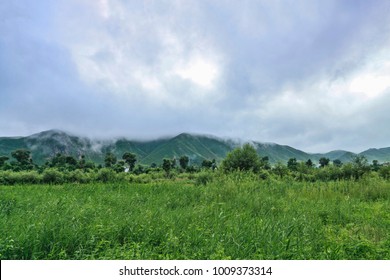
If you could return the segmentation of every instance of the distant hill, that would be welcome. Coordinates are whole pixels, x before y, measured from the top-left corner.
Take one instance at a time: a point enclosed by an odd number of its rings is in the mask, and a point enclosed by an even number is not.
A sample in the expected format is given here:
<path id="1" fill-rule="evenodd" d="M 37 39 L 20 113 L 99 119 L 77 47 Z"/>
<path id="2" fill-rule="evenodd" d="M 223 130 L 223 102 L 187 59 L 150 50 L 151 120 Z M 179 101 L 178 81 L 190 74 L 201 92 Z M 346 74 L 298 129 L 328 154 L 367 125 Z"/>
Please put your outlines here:
<path id="1" fill-rule="evenodd" d="M 123 138 L 107 140 L 95 140 L 83 137 L 72 135 L 59 130 L 50 130 L 24 137 L 0 137 L 0 155 L 5 155 L 11 157 L 11 152 L 17 149 L 27 149 L 31 151 L 34 163 L 42 164 L 47 160 L 59 153 L 71 155 L 78 159 L 82 154 L 88 159 L 98 163 L 103 163 L 105 153 L 112 152 L 120 159 L 125 152 L 131 152 L 136 154 L 139 163 L 146 164 L 161 164 L 163 158 L 178 158 L 184 155 L 189 156 L 191 164 L 199 164 L 205 159 L 221 161 L 232 150 L 240 145 L 244 142 L 230 139 L 222 139 L 214 136 L 198 135 L 183 133 L 174 137 L 170 137 L 148 141 L 136 141 Z M 305 152 L 286 145 L 281 145 L 274 143 L 249 142 L 254 146 L 261 157 L 267 156 L 272 164 L 279 162 L 285 163 L 291 158 L 295 158 L 299 161 L 305 161 L 310 159 L 314 162 L 318 162 L 321 157 L 326 157 L 332 160 L 339 159 L 343 162 L 348 162 L 356 154 L 346 151 L 338 150 L 322 154 L 318 153 L 314 154 Z M 370 162 L 375 159 L 381 162 L 390 162 L 390 147 L 378 149 L 370 149 L 359 154 L 364 155 Z"/>

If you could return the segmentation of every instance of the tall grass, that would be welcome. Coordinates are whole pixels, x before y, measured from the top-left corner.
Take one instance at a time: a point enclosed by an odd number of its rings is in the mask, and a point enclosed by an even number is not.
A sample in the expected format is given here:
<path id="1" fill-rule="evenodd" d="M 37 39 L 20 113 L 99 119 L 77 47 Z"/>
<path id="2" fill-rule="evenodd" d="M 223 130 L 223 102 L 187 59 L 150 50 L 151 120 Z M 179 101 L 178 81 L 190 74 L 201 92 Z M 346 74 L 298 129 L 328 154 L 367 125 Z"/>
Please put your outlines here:
<path id="1" fill-rule="evenodd" d="M 253 174 L 235 173 L 228 175 L 203 175 L 193 180 L 161 180 L 141 183 L 135 179 L 131 182 L 49 185 L 30 185 L 0 186 L 0 259 L 6 259 L 390 259 L 390 182 L 376 178 L 368 178 L 361 181 L 299 182 L 268 179 L 262 180 Z"/>

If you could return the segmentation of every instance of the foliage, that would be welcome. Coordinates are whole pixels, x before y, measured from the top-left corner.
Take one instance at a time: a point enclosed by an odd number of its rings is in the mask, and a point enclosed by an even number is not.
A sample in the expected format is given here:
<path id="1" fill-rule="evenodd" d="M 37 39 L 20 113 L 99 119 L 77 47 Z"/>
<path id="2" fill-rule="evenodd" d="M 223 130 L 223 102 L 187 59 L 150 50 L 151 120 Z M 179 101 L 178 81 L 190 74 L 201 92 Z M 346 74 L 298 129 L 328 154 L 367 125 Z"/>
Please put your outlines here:
<path id="1" fill-rule="evenodd" d="M 107 152 L 105 156 L 104 163 L 105 161 L 105 167 L 111 168 L 109 167 L 112 167 L 117 161 L 117 159 L 115 155 L 111 152 Z"/>
<path id="2" fill-rule="evenodd" d="M 314 167 L 314 164 L 311 159 L 308 159 L 305 164 L 310 168 Z"/>
<path id="3" fill-rule="evenodd" d="M 228 153 L 226 157 L 222 162 L 221 166 L 224 171 L 229 172 L 238 170 L 243 171 L 249 171 L 258 172 L 260 169 L 260 160 L 255 148 L 248 143 L 243 145 L 243 147 L 239 147 L 233 150 L 232 152 Z"/>
<path id="4" fill-rule="evenodd" d="M 369 167 L 367 159 L 364 156 L 360 155 L 356 155 L 358 156 L 353 156 L 352 161 L 352 162 L 354 169 L 354 177 L 357 179 L 361 178 L 362 176 L 370 171 L 370 167 Z"/>
<path id="5" fill-rule="evenodd" d="M 293 171 L 297 171 L 298 163 L 296 159 L 297 158 L 290 158 L 287 163 L 287 166 L 289 170 Z"/>
<path id="6" fill-rule="evenodd" d="M 133 171 L 133 170 L 135 166 L 136 160 L 137 162 L 136 155 L 133 153 L 127 152 L 123 154 L 122 158 L 128 166 L 129 167 L 129 171 Z"/>
<path id="7" fill-rule="evenodd" d="M 10 157 L 4 156 L 0 156 L 0 167 L 2 167 L 9 158 Z"/>
<path id="8" fill-rule="evenodd" d="M 320 167 L 323 168 L 329 164 L 330 160 L 329 158 L 321 157 L 319 160 Z"/>
<path id="9" fill-rule="evenodd" d="M 341 160 L 337 159 L 336 159 L 334 160 L 333 161 L 333 165 L 337 167 L 341 167 L 342 165 L 342 164 Z"/>
<path id="10" fill-rule="evenodd" d="M 214 176 L 213 175 L 212 173 L 206 171 L 202 171 L 204 172 L 201 172 L 196 175 L 195 184 L 197 186 L 206 185 L 212 181 Z"/>
<path id="11" fill-rule="evenodd" d="M 114 181 L 116 177 L 115 174 L 115 173 L 112 169 L 108 168 L 103 168 L 98 171 L 97 178 L 98 181 L 107 183 L 108 182 Z"/>
<path id="12" fill-rule="evenodd" d="M 181 156 L 179 159 L 179 163 L 181 168 L 184 170 L 186 170 L 188 166 L 189 162 L 189 160 L 188 156 Z"/>
<path id="13" fill-rule="evenodd" d="M 274 167 L 273 169 L 274 173 L 278 175 L 281 179 L 282 178 L 286 175 L 288 174 L 288 170 L 287 167 L 282 164 L 283 163 L 278 162 Z"/>
<path id="14" fill-rule="evenodd" d="M 43 177 L 42 178 L 43 183 L 50 184 L 58 184 L 62 183 L 64 178 L 63 173 L 54 168 L 50 168 L 45 170 L 44 171 L 42 174 Z"/>
<path id="15" fill-rule="evenodd" d="M 388 166 L 381 166 L 379 170 L 379 174 L 382 178 L 386 179 L 390 179 L 390 165 L 386 165 Z"/>
<path id="16" fill-rule="evenodd" d="M 173 160 L 167 159 L 163 159 L 163 162 L 162 167 L 164 171 L 165 171 L 168 176 L 172 168 L 173 164 Z"/>

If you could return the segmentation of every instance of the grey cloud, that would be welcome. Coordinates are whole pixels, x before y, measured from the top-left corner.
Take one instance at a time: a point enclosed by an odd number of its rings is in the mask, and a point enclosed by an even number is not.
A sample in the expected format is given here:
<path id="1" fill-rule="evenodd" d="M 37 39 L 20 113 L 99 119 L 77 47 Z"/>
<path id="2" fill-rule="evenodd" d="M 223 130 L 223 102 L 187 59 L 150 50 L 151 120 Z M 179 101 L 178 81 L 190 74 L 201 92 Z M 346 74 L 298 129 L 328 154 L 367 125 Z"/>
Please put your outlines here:
<path id="1" fill-rule="evenodd" d="M 318 84 L 347 79 L 357 73 L 365 64 L 369 63 L 377 51 L 385 48 L 390 33 L 388 16 L 390 5 L 387 1 L 285 1 L 165 1 L 149 2 L 129 1 L 110 1 L 110 11 L 102 10 L 97 1 L 41 1 L 37 3 L 14 1 L 3 1 L 0 5 L 0 130 L 3 135 L 32 133 L 43 129 L 58 128 L 89 136 L 103 137 L 120 136 L 147 138 L 178 133 L 183 131 L 214 134 L 287 144 L 306 150 L 327 150 L 340 148 L 354 150 L 372 147 L 389 146 L 388 92 L 372 99 L 367 99 L 367 103 L 351 106 L 357 99 L 351 96 L 351 101 L 331 94 L 331 87 L 323 89 Z M 174 73 L 176 63 L 187 62 L 194 53 L 215 59 L 219 71 L 215 89 L 204 89 Z M 291 91 L 291 101 L 283 101 L 283 95 Z"/>

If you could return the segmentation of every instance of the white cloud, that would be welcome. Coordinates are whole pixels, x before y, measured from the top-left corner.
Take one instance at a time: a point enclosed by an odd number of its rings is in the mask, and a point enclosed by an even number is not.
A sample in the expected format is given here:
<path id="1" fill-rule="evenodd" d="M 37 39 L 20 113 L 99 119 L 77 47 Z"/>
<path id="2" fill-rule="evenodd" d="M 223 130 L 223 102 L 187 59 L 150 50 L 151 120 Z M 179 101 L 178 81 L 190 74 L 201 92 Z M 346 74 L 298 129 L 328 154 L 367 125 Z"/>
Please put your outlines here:
<path id="1" fill-rule="evenodd" d="M 189 80 L 195 84 L 206 89 L 215 89 L 215 82 L 218 77 L 219 72 L 218 65 L 210 59 L 206 58 L 199 54 L 191 56 L 187 61 L 183 61 L 178 65 L 174 71 L 177 75 L 184 79 Z"/>

